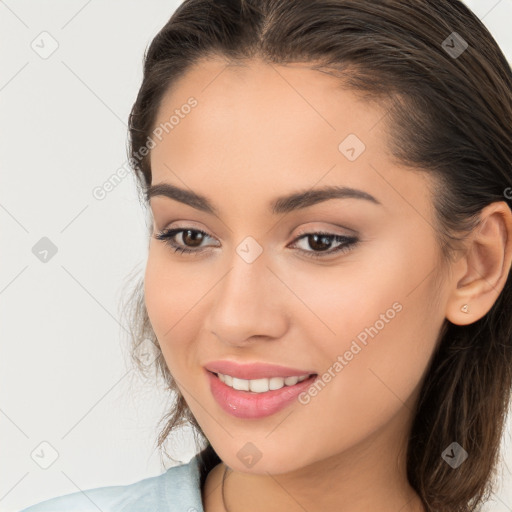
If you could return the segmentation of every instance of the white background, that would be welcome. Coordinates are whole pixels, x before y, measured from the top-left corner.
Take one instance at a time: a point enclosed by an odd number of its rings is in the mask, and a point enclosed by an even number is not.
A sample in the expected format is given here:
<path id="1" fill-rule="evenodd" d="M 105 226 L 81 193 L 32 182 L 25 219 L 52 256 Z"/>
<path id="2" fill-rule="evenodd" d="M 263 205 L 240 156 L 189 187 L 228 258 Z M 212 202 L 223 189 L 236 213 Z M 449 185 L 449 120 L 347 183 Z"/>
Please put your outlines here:
<path id="1" fill-rule="evenodd" d="M 102 201 L 93 198 L 92 190 L 107 181 L 126 161 L 127 119 L 141 81 L 143 51 L 180 3 L 176 1 L 92 0 L 42 1 L 8 0 L 0 3 L 0 168 L 2 183 L 0 190 L 1 255 L 0 278 L 1 343 L 0 372 L 0 512 L 13 512 L 44 499 L 99 486 L 127 484 L 159 473 L 177 462 L 165 461 L 165 468 L 154 448 L 158 422 L 167 406 L 165 394 L 139 379 L 128 358 L 126 328 L 120 316 L 119 307 L 128 273 L 144 271 L 147 242 L 145 213 L 137 197 L 134 178 L 128 176 Z M 488 27 L 512 62 L 512 0 L 474 0 L 466 2 Z M 503 485 L 488 510 L 503 512 L 512 510 L 511 422 L 504 441 Z M 177 461 L 186 462 L 196 451 L 190 431 L 186 431 L 170 446 Z M 58 459 L 47 469 L 40 468 L 30 455 L 45 440 L 58 452 Z M 58 48 L 47 60 L 40 57 L 30 45 L 45 30 L 58 42 Z M 32 247 L 45 236 L 57 247 L 56 255 L 45 264 L 33 255 Z"/>

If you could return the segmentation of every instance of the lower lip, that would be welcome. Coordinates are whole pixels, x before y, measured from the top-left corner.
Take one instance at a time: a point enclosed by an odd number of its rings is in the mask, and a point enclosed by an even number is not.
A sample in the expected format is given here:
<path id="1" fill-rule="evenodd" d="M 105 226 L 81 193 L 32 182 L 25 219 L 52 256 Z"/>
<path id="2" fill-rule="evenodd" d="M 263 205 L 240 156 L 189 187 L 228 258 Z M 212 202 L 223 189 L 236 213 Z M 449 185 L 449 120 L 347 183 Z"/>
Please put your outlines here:
<path id="1" fill-rule="evenodd" d="M 236 417 L 245 419 L 266 417 L 277 412 L 293 402 L 301 392 L 305 391 L 316 379 L 319 375 L 314 375 L 292 386 L 284 386 L 283 388 L 262 393 L 258 393 L 237 390 L 223 383 L 216 375 L 207 370 L 211 392 L 215 399 L 224 411 Z"/>

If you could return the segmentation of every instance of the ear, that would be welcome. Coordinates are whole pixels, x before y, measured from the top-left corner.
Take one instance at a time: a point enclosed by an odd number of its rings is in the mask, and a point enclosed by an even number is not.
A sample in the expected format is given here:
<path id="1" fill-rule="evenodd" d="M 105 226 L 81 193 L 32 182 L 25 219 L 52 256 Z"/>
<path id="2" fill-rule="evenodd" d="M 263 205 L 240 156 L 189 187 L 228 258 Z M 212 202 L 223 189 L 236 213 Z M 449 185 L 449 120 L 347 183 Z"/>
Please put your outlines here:
<path id="1" fill-rule="evenodd" d="M 464 256 L 458 259 L 452 268 L 453 282 L 453 289 L 447 303 L 446 318 L 452 323 L 458 325 L 465 325 L 473 323 L 483 317 L 491 308 L 505 286 L 512 264 L 512 211 L 505 201 L 490 203 L 480 213 L 480 222 L 468 237 Z M 467 312 L 461 310 L 467 303 Z"/>

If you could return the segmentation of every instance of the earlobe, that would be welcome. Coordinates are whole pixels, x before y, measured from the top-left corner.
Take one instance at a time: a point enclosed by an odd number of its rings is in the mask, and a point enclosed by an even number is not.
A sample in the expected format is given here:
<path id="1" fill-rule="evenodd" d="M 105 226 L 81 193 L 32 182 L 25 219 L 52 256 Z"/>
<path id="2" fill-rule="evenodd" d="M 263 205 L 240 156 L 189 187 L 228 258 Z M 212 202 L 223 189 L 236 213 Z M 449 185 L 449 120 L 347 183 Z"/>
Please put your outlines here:
<path id="1" fill-rule="evenodd" d="M 508 205 L 503 201 L 490 204 L 481 211 L 479 223 L 468 237 L 465 256 L 458 261 L 453 270 L 453 290 L 447 305 L 446 318 L 455 325 L 467 325 L 475 322 L 487 314 L 496 301 L 504 287 L 511 269 L 512 261 L 512 212 Z"/>
<path id="2" fill-rule="evenodd" d="M 468 304 L 464 304 L 461 308 L 461 311 L 464 313 L 468 314 L 469 312 L 469 306 Z"/>

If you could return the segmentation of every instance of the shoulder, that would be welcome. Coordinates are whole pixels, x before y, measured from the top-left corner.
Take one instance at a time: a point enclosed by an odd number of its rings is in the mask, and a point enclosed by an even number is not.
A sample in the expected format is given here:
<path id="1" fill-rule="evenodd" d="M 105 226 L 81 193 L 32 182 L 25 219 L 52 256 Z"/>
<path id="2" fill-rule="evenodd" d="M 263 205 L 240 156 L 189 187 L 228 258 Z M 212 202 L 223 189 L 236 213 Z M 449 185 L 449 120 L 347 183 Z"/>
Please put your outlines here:
<path id="1" fill-rule="evenodd" d="M 88 489 L 58 497 L 52 498 L 25 508 L 19 512 L 99 512 L 140 512 L 144 510 L 174 512 L 203 512 L 199 475 L 199 460 L 197 454 L 188 462 L 170 468 L 160 475 L 143 479 L 127 485 L 111 486 Z"/>

